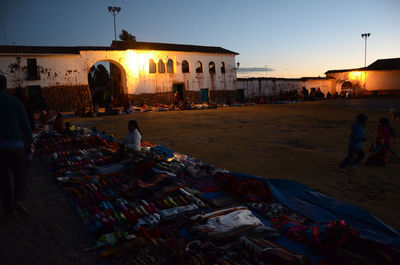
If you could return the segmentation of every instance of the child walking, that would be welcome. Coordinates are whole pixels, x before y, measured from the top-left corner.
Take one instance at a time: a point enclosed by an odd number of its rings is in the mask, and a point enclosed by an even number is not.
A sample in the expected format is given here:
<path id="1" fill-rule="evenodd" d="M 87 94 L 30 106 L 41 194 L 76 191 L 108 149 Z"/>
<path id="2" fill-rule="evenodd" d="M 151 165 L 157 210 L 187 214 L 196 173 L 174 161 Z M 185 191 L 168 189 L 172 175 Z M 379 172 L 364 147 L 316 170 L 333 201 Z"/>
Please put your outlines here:
<path id="1" fill-rule="evenodd" d="M 378 136 L 380 136 L 383 140 L 383 142 L 387 150 L 394 155 L 398 155 L 397 154 L 391 147 L 391 145 L 394 137 L 395 138 L 396 137 L 393 129 L 390 124 L 389 120 L 386 118 L 381 118 L 379 123 L 378 130 Z"/>
<path id="2" fill-rule="evenodd" d="M 371 154 L 367 159 L 367 166 L 371 165 L 384 166 L 387 164 L 387 159 L 386 155 L 388 152 L 388 150 L 384 144 L 384 140 L 379 134 L 371 144 L 370 150 Z"/>
<path id="3" fill-rule="evenodd" d="M 368 118 L 365 114 L 358 114 L 356 117 L 356 122 L 352 126 L 352 131 L 350 135 L 348 147 L 348 153 L 344 160 L 339 164 L 339 170 L 345 173 L 346 169 L 345 168 L 350 165 L 354 168 L 357 168 L 357 165 L 365 158 L 365 153 L 362 148 L 362 145 L 365 140 L 365 128 Z"/>

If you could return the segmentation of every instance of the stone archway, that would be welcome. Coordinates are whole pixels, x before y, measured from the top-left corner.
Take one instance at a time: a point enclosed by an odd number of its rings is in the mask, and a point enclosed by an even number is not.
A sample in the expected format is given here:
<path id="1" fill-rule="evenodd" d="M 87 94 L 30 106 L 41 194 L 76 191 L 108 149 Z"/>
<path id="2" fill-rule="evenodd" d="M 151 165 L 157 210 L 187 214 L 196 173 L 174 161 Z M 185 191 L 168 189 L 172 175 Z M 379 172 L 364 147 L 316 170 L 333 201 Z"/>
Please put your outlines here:
<path id="1" fill-rule="evenodd" d="M 98 105 L 102 107 L 117 106 L 124 106 L 128 104 L 127 87 L 127 81 L 126 72 L 123 66 L 119 63 L 113 60 L 107 59 L 102 60 L 98 58 L 92 65 L 89 70 L 88 75 L 88 83 L 92 98 L 93 105 Z"/>
<path id="2" fill-rule="evenodd" d="M 344 81 L 341 86 L 341 89 L 352 89 L 353 87 L 352 83 L 349 81 Z"/>
<path id="3" fill-rule="evenodd" d="M 344 81 L 341 85 L 340 95 L 344 97 L 350 97 L 354 95 L 354 88 L 353 84 L 349 81 Z"/>

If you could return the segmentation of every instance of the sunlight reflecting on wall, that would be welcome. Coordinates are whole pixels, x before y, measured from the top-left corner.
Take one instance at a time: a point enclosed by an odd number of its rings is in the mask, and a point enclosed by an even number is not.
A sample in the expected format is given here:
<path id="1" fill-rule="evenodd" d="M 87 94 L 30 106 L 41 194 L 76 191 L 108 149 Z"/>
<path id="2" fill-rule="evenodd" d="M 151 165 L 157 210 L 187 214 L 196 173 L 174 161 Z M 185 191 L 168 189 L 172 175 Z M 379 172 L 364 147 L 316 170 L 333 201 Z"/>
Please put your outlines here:
<path id="1" fill-rule="evenodd" d="M 353 71 L 349 73 L 349 79 L 352 80 L 359 81 L 363 82 L 365 79 L 365 72 L 357 71 Z"/>
<path id="2" fill-rule="evenodd" d="M 127 71 L 129 75 L 137 74 L 138 70 L 138 60 L 136 52 L 132 51 L 133 50 L 130 50 L 126 51 L 125 59 L 126 61 Z"/>

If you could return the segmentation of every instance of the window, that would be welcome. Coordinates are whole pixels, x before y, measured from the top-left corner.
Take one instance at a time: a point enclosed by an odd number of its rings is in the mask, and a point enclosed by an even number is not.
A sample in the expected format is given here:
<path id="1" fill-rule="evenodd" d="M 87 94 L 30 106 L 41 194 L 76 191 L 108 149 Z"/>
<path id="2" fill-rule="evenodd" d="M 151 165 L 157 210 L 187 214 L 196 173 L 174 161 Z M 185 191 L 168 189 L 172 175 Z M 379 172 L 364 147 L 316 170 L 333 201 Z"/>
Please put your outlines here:
<path id="1" fill-rule="evenodd" d="M 209 65 L 209 73 L 213 74 L 216 73 L 215 63 L 214 62 L 210 62 Z"/>
<path id="2" fill-rule="evenodd" d="M 162 59 L 159 59 L 158 66 L 158 72 L 161 73 L 165 73 L 165 65 Z"/>
<path id="3" fill-rule="evenodd" d="M 156 73 L 156 65 L 152 59 L 150 59 L 149 62 L 149 73 Z"/>
<path id="4" fill-rule="evenodd" d="M 189 73 L 189 63 L 185 60 L 183 61 L 182 62 L 182 73 Z"/>
<path id="5" fill-rule="evenodd" d="M 196 73 L 203 73 L 203 67 L 201 62 L 199 61 L 197 61 L 196 64 L 195 68 L 196 66 Z"/>
<path id="6" fill-rule="evenodd" d="M 37 62 L 35 58 L 31 59 L 27 59 L 27 79 L 30 80 L 36 80 L 40 79 L 39 74 L 38 76 L 37 66 Z"/>
<path id="7" fill-rule="evenodd" d="M 170 59 L 167 61 L 167 72 L 170 73 L 174 73 L 173 61 Z"/>
<path id="8" fill-rule="evenodd" d="M 221 64 L 221 73 L 226 73 L 225 64 L 223 61 Z"/>

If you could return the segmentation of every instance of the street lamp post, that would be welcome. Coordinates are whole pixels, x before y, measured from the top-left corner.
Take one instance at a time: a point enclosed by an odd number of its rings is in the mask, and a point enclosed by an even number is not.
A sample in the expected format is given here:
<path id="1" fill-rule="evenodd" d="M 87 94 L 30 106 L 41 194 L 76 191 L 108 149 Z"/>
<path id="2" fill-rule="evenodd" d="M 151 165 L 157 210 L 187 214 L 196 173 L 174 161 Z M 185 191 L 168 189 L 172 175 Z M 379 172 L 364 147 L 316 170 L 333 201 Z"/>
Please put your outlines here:
<path id="1" fill-rule="evenodd" d="M 119 11 L 120 13 L 121 7 L 115 7 L 109 6 L 108 9 L 109 12 L 112 13 L 112 14 L 114 18 L 114 38 L 115 36 L 114 40 L 116 41 L 116 22 L 115 17 L 117 13 L 118 15 Z"/>
<path id="2" fill-rule="evenodd" d="M 366 73 L 367 74 L 365 69 L 366 67 L 366 55 L 367 43 L 367 39 L 370 35 L 370 33 L 365 33 L 361 34 L 361 37 L 364 38 L 365 42 L 365 52 L 364 67 L 364 90 L 366 90 L 366 85 L 367 77 Z"/>
<path id="3" fill-rule="evenodd" d="M 365 33 L 361 34 L 361 37 L 365 39 L 365 54 L 364 67 L 366 67 L 366 55 L 367 43 L 367 39 L 370 35 L 370 33 Z"/>

